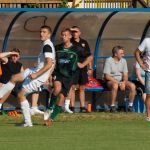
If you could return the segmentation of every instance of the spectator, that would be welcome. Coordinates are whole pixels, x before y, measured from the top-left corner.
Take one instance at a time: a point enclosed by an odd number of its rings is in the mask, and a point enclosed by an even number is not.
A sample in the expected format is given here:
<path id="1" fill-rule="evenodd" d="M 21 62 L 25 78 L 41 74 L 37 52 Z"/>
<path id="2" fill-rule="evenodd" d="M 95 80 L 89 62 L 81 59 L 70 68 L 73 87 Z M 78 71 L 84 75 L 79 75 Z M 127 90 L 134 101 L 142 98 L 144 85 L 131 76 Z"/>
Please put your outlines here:
<path id="1" fill-rule="evenodd" d="M 124 51 L 123 47 L 119 46 L 115 46 L 112 50 L 112 57 L 107 58 L 105 64 L 103 72 L 105 81 L 108 88 L 111 92 L 111 107 L 110 112 L 115 112 L 116 110 L 115 104 L 118 90 L 119 88 L 121 91 L 125 91 L 127 88 L 129 91 L 129 102 L 128 111 L 130 111 L 131 113 L 132 109 L 133 103 L 136 91 L 135 90 L 135 86 L 132 82 L 128 81 L 128 70 L 126 60 L 123 58 L 122 58 L 124 55 Z"/>
<path id="2" fill-rule="evenodd" d="M 79 84 L 79 91 L 80 107 L 80 112 L 87 112 L 85 105 L 85 84 L 88 83 L 88 75 L 92 75 L 93 73 L 92 63 L 93 57 L 90 51 L 90 49 L 87 41 L 81 38 L 81 32 L 79 27 L 78 26 L 74 26 L 71 28 L 72 34 L 73 35 L 72 42 L 73 44 L 78 46 L 82 48 L 85 55 L 80 55 L 79 58 L 79 62 L 81 63 L 85 61 L 86 59 L 90 59 L 91 61 L 83 68 L 79 68 L 78 72 L 75 77 L 74 80 L 73 84 L 72 89 L 70 92 L 71 101 L 71 105 L 70 109 L 73 111 L 74 111 L 75 99 L 75 85 Z M 69 113 L 68 107 L 70 99 L 66 99 L 65 104 L 66 111 L 68 110 Z"/>
<path id="3" fill-rule="evenodd" d="M 144 102 L 145 102 L 146 97 L 145 88 L 145 72 L 140 66 L 138 63 L 139 62 L 136 62 L 133 67 L 133 69 L 130 79 L 135 85 L 136 87 L 136 89 L 138 93 L 139 94 L 141 95 Z M 146 53 L 144 52 L 145 53 L 141 53 L 140 58 L 142 59 L 143 63 L 146 63 Z"/>
<path id="4" fill-rule="evenodd" d="M 137 61 L 142 69 L 145 70 L 145 84 L 146 100 L 145 99 L 146 106 L 147 116 L 146 120 L 149 121 L 150 121 L 150 38 L 145 38 L 136 50 L 135 52 L 135 56 Z M 142 52 L 146 52 L 146 63 L 143 63 L 142 58 L 141 60 L 140 55 Z"/>
<path id="5" fill-rule="evenodd" d="M 20 57 L 20 50 L 16 48 L 15 48 L 9 52 L 5 52 L 7 53 L 11 53 L 11 55 L 10 55 L 6 57 L 6 56 L 1 58 L 1 63 L 2 75 L 0 77 L 0 87 L 2 87 L 2 85 L 6 84 L 11 78 L 12 75 L 19 73 L 23 71 L 24 71 L 22 63 L 21 63 L 18 61 Z M 4 103 L 9 95 L 8 93 L 6 96 L 5 96 L 1 99 L 0 100 L 0 110 L 3 103 Z M 16 96 L 17 96 L 17 89 L 19 86 L 18 84 L 12 92 L 13 95 Z"/>

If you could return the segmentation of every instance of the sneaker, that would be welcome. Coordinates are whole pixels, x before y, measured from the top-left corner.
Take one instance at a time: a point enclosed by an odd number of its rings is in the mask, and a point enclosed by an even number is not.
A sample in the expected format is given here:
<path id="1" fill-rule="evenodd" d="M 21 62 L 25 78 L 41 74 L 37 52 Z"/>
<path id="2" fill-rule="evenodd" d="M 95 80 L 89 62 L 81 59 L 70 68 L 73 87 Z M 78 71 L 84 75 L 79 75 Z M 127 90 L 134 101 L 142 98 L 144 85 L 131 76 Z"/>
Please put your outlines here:
<path id="1" fill-rule="evenodd" d="M 146 121 L 150 121 L 150 117 L 146 117 L 146 119 L 145 117 Z"/>
<path id="2" fill-rule="evenodd" d="M 30 114 L 33 115 L 39 114 L 42 115 L 44 114 L 44 112 L 38 109 L 34 109 L 36 108 L 32 109 L 31 107 L 30 112 Z"/>
<path id="3" fill-rule="evenodd" d="M 110 111 L 112 113 L 116 112 L 116 107 L 115 106 L 111 106 Z"/>
<path id="4" fill-rule="evenodd" d="M 128 108 L 128 112 L 132 112 L 133 108 L 134 107 L 130 106 Z"/>
<path id="5" fill-rule="evenodd" d="M 72 111 L 68 108 L 67 109 L 66 107 L 64 112 L 72 114 L 74 112 Z"/>
<path id="6" fill-rule="evenodd" d="M 53 122 L 53 120 L 49 119 L 45 121 L 45 126 L 51 126 Z"/>
<path id="7" fill-rule="evenodd" d="M 80 113 L 87 113 L 87 109 L 84 107 L 80 107 Z"/>
<path id="8" fill-rule="evenodd" d="M 24 123 L 20 125 L 23 127 L 33 127 L 33 124 L 31 123 Z"/>
<path id="9" fill-rule="evenodd" d="M 75 113 L 75 108 L 73 107 L 69 107 L 70 110 L 74 113 Z"/>
<path id="10" fill-rule="evenodd" d="M 50 116 L 53 111 L 54 110 L 46 110 L 44 113 L 44 120 L 48 120 Z"/>

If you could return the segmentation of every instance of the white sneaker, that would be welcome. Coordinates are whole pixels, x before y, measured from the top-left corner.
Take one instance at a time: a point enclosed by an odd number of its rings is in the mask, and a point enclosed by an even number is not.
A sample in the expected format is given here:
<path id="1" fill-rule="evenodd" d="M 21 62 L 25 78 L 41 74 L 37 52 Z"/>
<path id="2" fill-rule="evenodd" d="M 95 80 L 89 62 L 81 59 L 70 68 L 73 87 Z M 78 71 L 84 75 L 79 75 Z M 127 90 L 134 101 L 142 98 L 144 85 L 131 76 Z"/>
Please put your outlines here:
<path id="1" fill-rule="evenodd" d="M 150 117 L 146 117 L 146 121 L 150 121 Z"/>
<path id="2" fill-rule="evenodd" d="M 49 119 L 50 116 L 53 111 L 54 110 L 46 110 L 44 113 L 44 119 L 45 121 Z"/>
<path id="3" fill-rule="evenodd" d="M 66 107 L 64 112 L 66 112 L 72 114 L 74 112 L 72 111 L 68 108 L 67 109 Z"/>
<path id="4" fill-rule="evenodd" d="M 33 124 L 31 123 L 24 123 L 20 126 L 25 127 L 33 127 Z"/>
<path id="5" fill-rule="evenodd" d="M 33 115 L 39 114 L 43 115 L 44 113 L 44 112 L 38 109 L 33 108 L 35 109 L 31 108 L 30 110 L 30 114 Z"/>

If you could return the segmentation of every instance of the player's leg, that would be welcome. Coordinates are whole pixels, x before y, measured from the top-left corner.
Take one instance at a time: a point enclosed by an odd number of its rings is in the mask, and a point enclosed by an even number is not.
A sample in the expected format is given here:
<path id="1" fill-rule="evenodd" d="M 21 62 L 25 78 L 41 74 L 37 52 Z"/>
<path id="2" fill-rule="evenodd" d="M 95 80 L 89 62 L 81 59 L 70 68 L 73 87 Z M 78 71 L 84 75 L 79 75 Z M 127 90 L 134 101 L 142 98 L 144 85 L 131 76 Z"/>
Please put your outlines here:
<path id="1" fill-rule="evenodd" d="M 33 126 L 32 123 L 31 119 L 30 108 L 28 100 L 27 101 L 25 94 L 26 96 L 26 91 L 23 87 L 18 94 L 18 97 L 20 102 L 23 115 L 24 119 L 24 123 L 23 126 L 26 127 L 28 126 L 31 127 Z"/>
<path id="2" fill-rule="evenodd" d="M 46 111 L 45 113 L 44 111 L 44 120 L 48 120 L 49 117 L 53 111 L 54 108 L 56 104 L 57 98 L 61 90 L 62 85 L 60 81 L 54 81 L 53 85 L 54 87 L 52 94 L 51 93 L 50 103 L 47 110 Z"/>
<path id="3" fill-rule="evenodd" d="M 37 92 L 38 93 L 33 93 L 31 98 L 32 100 L 32 106 L 30 110 L 31 115 L 42 114 L 44 114 L 44 112 L 38 109 L 38 105 L 39 93 Z"/>
<path id="4" fill-rule="evenodd" d="M 17 74 L 12 76 L 10 81 L 0 88 L 0 98 L 2 98 L 5 94 L 10 93 L 11 93 L 11 92 L 15 86 L 16 83 L 18 82 L 22 82 L 25 78 L 24 77 L 24 73 L 19 73 Z"/>
<path id="5" fill-rule="evenodd" d="M 69 109 L 70 103 L 70 101 L 72 97 L 72 87 L 69 92 L 69 94 L 66 98 L 64 103 L 65 107 L 64 105 L 65 112 L 69 113 L 73 113 L 74 112 Z"/>

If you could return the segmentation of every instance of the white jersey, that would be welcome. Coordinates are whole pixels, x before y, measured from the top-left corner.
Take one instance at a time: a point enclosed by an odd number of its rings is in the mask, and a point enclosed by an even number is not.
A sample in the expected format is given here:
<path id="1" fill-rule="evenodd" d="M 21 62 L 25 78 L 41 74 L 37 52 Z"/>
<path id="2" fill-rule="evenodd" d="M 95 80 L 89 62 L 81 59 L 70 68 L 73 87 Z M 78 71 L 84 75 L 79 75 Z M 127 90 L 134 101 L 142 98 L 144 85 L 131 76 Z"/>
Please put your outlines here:
<path id="1" fill-rule="evenodd" d="M 144 52 L 145 50 L 146 54 L 146 62 L 148 66 L 148 67 L 147 71 L 150 72 L 150 38 L 145 38 L 141 44 L 139 45 L 138 49 L 142 52 Z"/>
<path id="2" fill-rule="evenodd" d="M 41 47 L 41 51 L 38 57 L 38 63 L 36 67 L 36 71 L 37 71 L 44 67 L 45 59 L 46 58 L 51 58 L 55 64 L 55 49 L 53 43 L 49 40 L 51 39 L 47 39 L 47 40 L 43 42 Z M 44 82 L 48 79 L 50 73 L 50 69 L 47 71 L 38 78 L 39 81 Z"/>
<path id="3" fill-rule="evenodd" d="M 52 59 L 54 62 L 55 58 L 55 49 L 53 43 L 49 40 L 51 39 L 47 39 L 47 40 L 43 42 L 41 47 L 41 51 L 38 57 L 38 61 L 37 68 L 38 70 L 44 67 L 45 58 L 49 58 L 48 57 Z"/>
<path id="4" fill-rule="evenodd" d="M 39 87 L 45 83 L 48 79 L 50 75 L 53 72 L 55 64 L 55 50 L 53 45 L 51 41 L 49 39 L 45 41 L 44 41 L 41 47 L 41 51 L 38 57 L 38 63 L 36 67 L 37 68 L 28 68 L 25 70 L 23 75 L 25 80 L 24 79 L 23 86 L 23 87 L 26 91 L 26 93 L 31 93 L 35 91 L 38 91 Z M 34 73 L 38 71 L 42 68 L 44 67 L 45 59 L 46 58 L 51 58 L 53 62 L 53 64 L 51 68 L 48 68 L 50 69 L 35 79 L 31 80 L 33 79 L 28 78 L 29 74 L 30 74 Z"/>

